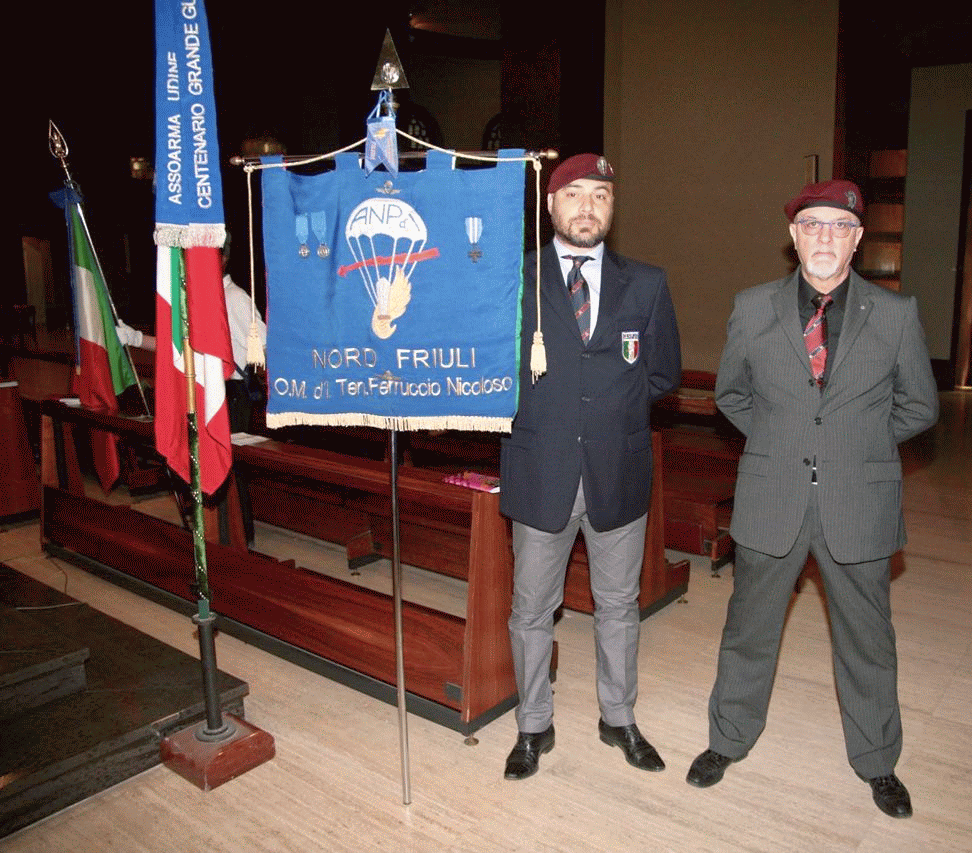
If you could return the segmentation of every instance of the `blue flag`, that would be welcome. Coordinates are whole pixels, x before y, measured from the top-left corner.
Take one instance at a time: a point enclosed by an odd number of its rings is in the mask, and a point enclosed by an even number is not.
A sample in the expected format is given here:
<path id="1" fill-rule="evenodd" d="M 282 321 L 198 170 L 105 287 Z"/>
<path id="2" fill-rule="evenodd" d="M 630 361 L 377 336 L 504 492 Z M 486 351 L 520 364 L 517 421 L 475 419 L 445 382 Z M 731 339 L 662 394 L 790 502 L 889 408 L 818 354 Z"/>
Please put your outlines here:
<path id="1" fill-rule="evenodd" d="M 207 18 L 202 0 L 156 0 L 156 242 L 162 246 L 202 246 L 221 247 L 225 241 L 225 234 L 211 54 Z"/>
<path id="2" fill-rule="evenodd" d="M 268 427 L 298 424 L 363 425 L 400 429 L 508 430 L 517 406 L 519 311 L 522 283 L 524 162 L 514 159 L 484 168 L 455 169 L 452 156 L 431 150 L 424 171 L 392 174 L 361 169 L 358 154 L 338 154 L 334 171 L 308 177 L 276 168 L 263 169 L 264 245 L 268 279 Z"/>
<path id="3" fill-rule="evenodd" d="M 198 420 L 198 458 L 203 492 L 211 495 L 225 480 L 231 467 L 232 451 L 224 383 L 234 370 L 223 288 L 220 249 L 226 241 L 209 34 L 203 0 L 156 0 L 156 240 L 157 245 L 155 410 L 154 427 L 157 449 L 180 478 L 190 480 L 190 442 L 187 423 L 188 397 L 183 320 L 188 324 L 195 380 L 194 398 Z"/>

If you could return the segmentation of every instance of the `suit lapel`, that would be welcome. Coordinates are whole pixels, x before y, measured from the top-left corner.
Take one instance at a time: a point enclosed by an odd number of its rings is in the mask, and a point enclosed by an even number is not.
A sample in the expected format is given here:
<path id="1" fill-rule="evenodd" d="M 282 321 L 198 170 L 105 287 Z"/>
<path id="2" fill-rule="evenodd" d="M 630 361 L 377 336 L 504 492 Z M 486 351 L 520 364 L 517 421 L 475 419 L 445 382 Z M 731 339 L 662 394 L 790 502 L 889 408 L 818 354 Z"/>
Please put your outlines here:
<path id="1" fill-rule="evenodd" d="M 588 345 L 593 347 L 604 336 L 611 334 L 614 330 L 610 320 L 616 316 L 627 279 L 626 275 L 610 252 L 606 248 L 602 260 L 598 317 L 598 321 Z"/>
<path id="2" fill-rule="evenodd" d="M 571 330 L 579 342 L 581 342 L 579 327 L 577 323 L 566 287 L 566 283 L 560 268 L 560 262 L 554 246 L 550 243 L 543 247 L 541 257 L 541 293 L 553 314 Z"/>
<path id="3" fill-rule="evenodd" d="M 812 372 L 810 366 L 799 315 L 798 296 L 799 271 L 797 270 L 784 280 L 772 297 L 772 304 L 783 332 L 793 348 L 799 362 L 808 375 L 812 377 Z"/>
<path id="4" fill-rule="evenodd" d="M 863 284 L 863 279 L 851 269 L 844 311 L 844 317 L 837 349 L 830 367 L 830 376 L 832 385 L 835 373 L 855 343 L 873 307 L 873 302 L 866 293 Z"/>

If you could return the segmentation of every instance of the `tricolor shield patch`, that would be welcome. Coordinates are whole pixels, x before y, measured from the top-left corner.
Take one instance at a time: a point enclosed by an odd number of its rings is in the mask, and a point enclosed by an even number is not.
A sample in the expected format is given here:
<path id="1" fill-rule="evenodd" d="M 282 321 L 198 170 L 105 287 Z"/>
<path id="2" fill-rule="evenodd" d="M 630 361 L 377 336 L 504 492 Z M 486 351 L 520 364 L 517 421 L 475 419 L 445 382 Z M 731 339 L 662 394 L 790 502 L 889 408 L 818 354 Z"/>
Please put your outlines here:
<path id="1" fill-rule="evenodd" d="M 630 364 L 634 364 L 638 358 L 640 345 L 639 334 L 637 331 L 625 331 L 621 333 L 621 347 L 622 355 L 625 361 Z"/>

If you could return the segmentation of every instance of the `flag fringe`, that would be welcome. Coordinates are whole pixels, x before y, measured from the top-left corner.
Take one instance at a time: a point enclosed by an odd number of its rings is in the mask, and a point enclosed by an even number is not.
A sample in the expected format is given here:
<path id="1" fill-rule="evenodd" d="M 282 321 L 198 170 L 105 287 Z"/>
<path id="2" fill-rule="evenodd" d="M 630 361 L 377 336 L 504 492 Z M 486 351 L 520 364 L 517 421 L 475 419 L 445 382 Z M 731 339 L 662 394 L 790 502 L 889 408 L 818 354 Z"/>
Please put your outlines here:
<path id="1" fill-rule="evenodd" d="M 276 428 L 301 425 L 324 426 L 365 426 L 397 431 L 438 430 L 450 429 L 468 431 L 499 432 L 510 433 L 512 419 L 503 417 L 471 416 L 460 416 L 456 415 L 400 417 L 386 416 L 364 413 L 343 413 L 315 414 L 300 412 L 266 413 L 266 423 L 268 428 Z"/>
<path id="2" fill-rule="evenodd" d="M 227 233 L 225 224 L 211 224 L 191 223 L 187 225 L 160 223 L 155 226 L 154 236 L 155 244 L 161 247 L 185 248 L 205 247 L 222 248 L 226 241 Z"/>

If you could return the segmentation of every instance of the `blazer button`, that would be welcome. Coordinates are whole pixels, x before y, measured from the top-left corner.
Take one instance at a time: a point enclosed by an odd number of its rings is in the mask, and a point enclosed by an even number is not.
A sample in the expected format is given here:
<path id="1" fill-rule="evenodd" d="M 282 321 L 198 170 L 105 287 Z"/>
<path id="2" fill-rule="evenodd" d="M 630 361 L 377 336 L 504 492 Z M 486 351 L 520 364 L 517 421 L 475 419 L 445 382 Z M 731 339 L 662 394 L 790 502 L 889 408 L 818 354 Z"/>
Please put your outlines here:
<path id="1" fill-rule="evenodd" d="M 803 463 L 806 467 L 807 466 L 811 465 L 811 461 L 808 457 L 803 459 Z"/>
<path id="2" fill-rule="evenodd" d="M 820 417 L 816 417 L 814 421 L 816 425 L 818 425 L 822 424 L 822 420 Z"/>
<path id="3" fill-rule="evenodd" d="M 810 386 L 814 386 L 816 384 L 816 380 L 812 378 L 808 381 L 808 383 Z"/>

